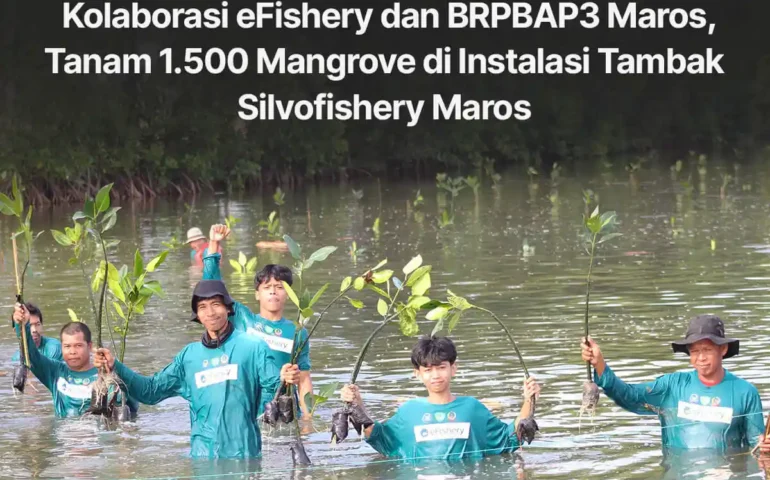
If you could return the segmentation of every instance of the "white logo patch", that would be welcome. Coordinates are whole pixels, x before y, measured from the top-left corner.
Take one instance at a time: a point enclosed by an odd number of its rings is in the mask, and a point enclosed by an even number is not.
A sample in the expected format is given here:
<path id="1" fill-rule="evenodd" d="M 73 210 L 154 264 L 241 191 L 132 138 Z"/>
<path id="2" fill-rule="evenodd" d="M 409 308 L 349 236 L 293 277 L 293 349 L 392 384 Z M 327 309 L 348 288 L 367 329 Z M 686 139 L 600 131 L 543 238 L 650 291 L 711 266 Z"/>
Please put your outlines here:
<path id="1" fill-rule="evenodd" d="M 678 417 L 690 420 L 705 422 L 730 424 L 732 420 L 733 409 L 726 407 L 706 406 L 680 401 L 678 402 Z"/>
<path id="2" fill-rule="evenodd" d="M 92 389 L 90 385 L 78 385 L 69 383 L 66 379 L 60 377 L 57 382 L 57 390 L 64 395 L 68 397 L 83 400 L 90 400 L 91 398 Z"/>
<path id="3" fill-rule="evenodd" d="M 470 422 L 462 422 L 460 423 L 419 425 L 414 427 L 414 431 L 416 442 L 420 442 L 451 439 L 468 439 L 470 431 Z"/>
<path id="4" fill-rule="evenodd" d="M 238 364 L 230 364 L 195 373 L 196 386 L 199 388 L 204 388 L 208 386 L 225 382 L 229 380 L 238 380 Z"/>
<path id="5" fill-rule="evenodd" d="M 271 350 L 284 352 L 285 353 L 292 354 L 293 343 L 293 339 L 289 339 L 266 334 L 250 327 L 246 332 L 252 335 L 255 335 L 263 339 L 267 343 Z"/>

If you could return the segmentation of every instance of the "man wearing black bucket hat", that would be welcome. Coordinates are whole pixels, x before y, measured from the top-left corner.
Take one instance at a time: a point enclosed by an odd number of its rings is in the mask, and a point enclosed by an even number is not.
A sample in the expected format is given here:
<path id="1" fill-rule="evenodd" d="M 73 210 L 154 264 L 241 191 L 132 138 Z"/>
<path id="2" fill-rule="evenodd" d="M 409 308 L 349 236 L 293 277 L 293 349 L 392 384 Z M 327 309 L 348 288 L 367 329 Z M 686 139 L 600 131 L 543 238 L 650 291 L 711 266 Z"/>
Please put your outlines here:
<path id="1" fill-rule="evenodd" d="M 700 315 L 690 320 L 684 339 L 671 343 L 674 352 L 688 354 L 694 370 L 663 375 L 652 382 L 640 384 L 627 384 L 617 377 L 605 361 L 598 344 L 590 338 L 587 346 L 584 338 L 581 343 L 583 361 L 589 362 L 595 367 L 594 380 L 617 405 L 631 412 L 644 415 L 658 414 L 662 429 L 662 442 L 664 447 L 689 449 L 712 448 L 726 451 L 754 446 L 763 438 L 764 430 L 761 400 L 756 387 L 726 370 L 722 361 L 739 353 L 739 340 L 726 337 L 723 321 L 714 315 Z"/>
<path id="2" fill-rule="evenodd" d="M 201 341 L 188 344 L 168 366 L 151 377 L 139 375 L 115 359 L 108 349 L 99 349 L 94 360 L 96 367 L 105 365 L 113 369 L 125 384 L 128 394 L 140 402 L 151 405 L 174 396 L 181 396 L 190 403 L 191 425 L 191 456 L 210 458 L 257 457 L 261 452 L 261 434 L 256 420 L 266 402 L 272 399 L 280 380 L 293 384 L 299 382 L 299 371 L 286 364 L 281 369 L 280 374 L 273 361 L 270 350 L 264 341 L 235 330 L 228 317 L 233 314 L 233 302 L 223 282 L 216 280 L 202 280 L 195 286 L 191 303 L 192 320 L 201 323 L 205 329 Z"/>

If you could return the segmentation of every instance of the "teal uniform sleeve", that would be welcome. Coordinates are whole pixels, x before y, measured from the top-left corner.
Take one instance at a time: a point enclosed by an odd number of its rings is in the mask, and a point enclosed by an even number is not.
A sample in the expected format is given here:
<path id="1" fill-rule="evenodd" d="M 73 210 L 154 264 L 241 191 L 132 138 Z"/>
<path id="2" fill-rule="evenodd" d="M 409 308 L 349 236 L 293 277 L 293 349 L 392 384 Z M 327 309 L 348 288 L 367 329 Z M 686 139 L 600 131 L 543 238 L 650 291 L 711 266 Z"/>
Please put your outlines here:
<path id="1" fill-rule="evenodd" d="M 150 377 L 138 374 L 115 359 L 114 368 L 115 372 L 125 384 L 128 397 L 138 402 L 150 405 L 154 405 L 170 397 L 181 396 L 187 399 L 184 378 L 184 368 L 180 357 L 184 350 L 168 365 L 164 369 Z"/>
<path id="2" fill-rule="evenodd" d="M 264 344 L 257 349 L 257 365 L 259 377 L 260 392 L 260 396 L 258 400 L 258 416 L 263 413 L 265 404 L 273 400 L 280 383 L 280 372 L 272 355 L 272 351 Z"/>
<path id="3" fill-rule="evenodd" d="M 642 415 L 657 415 L 664 402 L 669 389 L 669 376 L 665 375 L 658 377 L 655 381 L 639 384 L 627 384 L 615 375 L 610 366 L 606 365 L 602 376 L 598 377 L 594 369 L 594 379 L 598 386 L 602 388 L 607 396 L 613 400 L 620 407 L 631 412 Z"/>
<path id="4" fill-rule="evenodd" d="M 366 442 L 379 453 L 387 457 L 393 457 L 400 456 L 401 442 L 398 434 L 404 431 L 404 423 L 399 409 L 392 417 L 384 422 L 375 422 L 371 434 Z M 410 430 L 409 434 L 413 433 Z"/>
<path id="5" fill-rule="evenodd" d="M 61 343 L 52 339 L 46 338 L 45 350 L 44 354 L 49 358 L 56 361 L 63 361 L 63 357 L 62 352 Z"/>
<path id="6" fill-rule="evenodd" d="M 509 423 L 504 422 L 494 415 L 481 403 L 480 407 L 485 412 L 481 414 L 486 416 L 486 420 L 487 430 L 483 455 L 494 455 L 516 451 L 520 445 L 518 437 L 515 432 L 515 422 Z"/>
<path id="7" fill-rule="evenodd" d="M 297 365 L 301 371 L 311 371 L 310 352 L 310 342 L 305 343 L 305 344 L 297 357 Z M 307 329 L 303 328 L 301 329 L 298 341 L 298 346 L 303 344 L 308 338 L 308 334 Z"/>
<path id="8" fill-rule="evenodd" d="M 753 447 L 758 443 L 758 438 L 765 434 L 765 426 L 763 422 L 762 405 L 760 396 L 756 388 L 752 388 L 750 395 L 748 396 L 746 412 L 746 428 L 747 440 L 750 446 Z"/>
<path id="9" fill-rule="evenodd" d="M 203 258 L 203 273 L 202 280 L 222 280 L 220 264 L 221 255 L 218 253 L 211 254 L 207 254 L 209 250 L 205 250 Z"/>
<path id="10" fill-rule="evenodd" d="M 48 358 L 40 353 L 32 337 L 29 323 L 25 324 L 26 336 L 26 342 L 29 355 L 30 365 L 30 370 L 46 388 L 52 391 L 55 381 L 58 376 L 60 363 Z"/>
<path id="11" fill-rule="evenodd" d="M 21 353 L 18 349 L 14 354 L 11 359 L 11 362 L 20 362 L 21 360 Z"/>

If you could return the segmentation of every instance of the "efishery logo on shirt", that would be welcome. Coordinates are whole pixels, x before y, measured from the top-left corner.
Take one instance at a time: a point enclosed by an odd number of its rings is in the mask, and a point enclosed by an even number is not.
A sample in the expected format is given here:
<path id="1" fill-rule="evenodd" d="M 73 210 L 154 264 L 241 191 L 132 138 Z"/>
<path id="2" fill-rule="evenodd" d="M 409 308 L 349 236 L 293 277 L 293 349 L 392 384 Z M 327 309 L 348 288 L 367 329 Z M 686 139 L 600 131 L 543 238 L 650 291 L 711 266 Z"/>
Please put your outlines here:
<path id="1" fill-rule="evenodd" d="M 247 331 L 248 334 L 257 336 L 263 339 L 268 345 L 271 350 L 292 354 L 293 340 L 273 335 L 269 335 L 254 328 L 249 328 Z"/>
<path id="2" fill-rule="evenodd" d="M 57 390 L 62 394 L 68 397 L 82 400 L 89 399 L 90 401 L 92 391 L 91 386 L 79 385 L 73 382 L 72 384 L 65 379 L 60 377 L 57 382 Z"/>
<path id="3" fill-rule="evenodd" d="M 470 431 L 470 423 L 466 422 L 460 423 L 447 423 L 437 424 L 419 425 L 414 427 L 415 440 L 419 443 L 429 441 L 453 439 L 468 439 Z"/>
<path id="4" fill-rule="evenodd" d="M 238 364 L 230 364 L 195 373 L 196 386 L 199 388 L 204 388 L 208 386 L 225 382 L 231 380 L 238 380 Z"/>

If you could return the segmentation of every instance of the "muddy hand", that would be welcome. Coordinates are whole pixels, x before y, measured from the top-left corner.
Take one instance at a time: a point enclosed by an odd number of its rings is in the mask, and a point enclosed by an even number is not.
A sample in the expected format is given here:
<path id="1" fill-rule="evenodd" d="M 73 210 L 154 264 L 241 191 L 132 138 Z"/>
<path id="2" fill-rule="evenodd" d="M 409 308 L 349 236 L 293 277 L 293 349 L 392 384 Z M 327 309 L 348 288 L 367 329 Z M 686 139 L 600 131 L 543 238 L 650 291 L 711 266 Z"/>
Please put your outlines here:
<path id="1" fill-rule="evenodd" d="M 103 348 L 93 349 L 93 364 L 97 369 L 101 368 L 105 368 L 110 371 L 114 368 L 115 359 L 113 355 L 109 349 Z"/>

